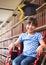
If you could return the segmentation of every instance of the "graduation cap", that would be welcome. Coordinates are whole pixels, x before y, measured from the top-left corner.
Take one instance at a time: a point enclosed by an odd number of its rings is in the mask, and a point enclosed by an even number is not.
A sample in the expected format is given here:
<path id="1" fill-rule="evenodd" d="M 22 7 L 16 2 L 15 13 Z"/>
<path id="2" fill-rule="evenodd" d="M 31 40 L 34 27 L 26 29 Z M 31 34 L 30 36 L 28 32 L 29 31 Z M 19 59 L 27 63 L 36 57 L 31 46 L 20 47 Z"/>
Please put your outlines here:
<path id="1" fill-rule="evenodd" d="M 27 16 L 35 15 L 36 13 L 36 9 L 41 5 L 29 3 L 25 3 L 27 4 L 23 7 L 22 8 L 23 12 L 24 10 L 24 15 Z"/>

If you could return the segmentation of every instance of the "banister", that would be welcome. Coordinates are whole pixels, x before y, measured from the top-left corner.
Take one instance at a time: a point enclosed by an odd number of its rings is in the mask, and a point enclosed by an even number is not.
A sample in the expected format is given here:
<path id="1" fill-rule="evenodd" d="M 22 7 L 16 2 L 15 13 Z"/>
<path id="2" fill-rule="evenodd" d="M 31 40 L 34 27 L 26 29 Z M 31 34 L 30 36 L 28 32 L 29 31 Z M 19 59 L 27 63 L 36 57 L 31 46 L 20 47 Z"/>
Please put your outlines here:
<path id="1" fill-rule="evenodd" d="M 14 38 L 16 39 L 20 36 L 18 35 L 20 34 L 16 35 L 6 39 L 0 41 L 0 43 L 5 41 L 10 40 Z"/>
<path id="2" fill-rule="evenodd" d="M 44 10 L 45 8 L 46 10 L 46 1 L 45 3 L 41 5 L 41 6 L 36 9 L 37 12 L 40 12 Z"/>
<path id="3" fill-rule="evenodd" d="M 2 56 L 7 57 L 7 55 L 0 54 Z"/>
<path id="4" fill-rule="evenodd" d="M 46 25 L 45 25 L 38 27 L 31 31 L 34 31 L 41 32 L 46 30 Z"/>
<path id="5" fill-rule="evenodd" d="M 6 48 L 0 48 L 1 49 L 9 50 L 7 49 L 9 48 L 4 47 Z"/>

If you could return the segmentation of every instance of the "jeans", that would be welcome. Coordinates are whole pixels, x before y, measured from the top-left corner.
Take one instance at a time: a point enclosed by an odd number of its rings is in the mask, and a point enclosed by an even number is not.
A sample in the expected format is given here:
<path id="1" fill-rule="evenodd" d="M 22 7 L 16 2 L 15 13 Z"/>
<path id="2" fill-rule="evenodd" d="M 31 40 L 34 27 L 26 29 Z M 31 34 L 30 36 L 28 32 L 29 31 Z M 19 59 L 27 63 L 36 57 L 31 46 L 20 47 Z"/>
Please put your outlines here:
<path id="1" fill-rule="evenodd" d="M 12 65 L 30 65 L 30 63 L 33 63 L 36 58 L 35 58 L 31 56 L 26 56 L 22 54 L 18 56 L 13 60 Z"/>

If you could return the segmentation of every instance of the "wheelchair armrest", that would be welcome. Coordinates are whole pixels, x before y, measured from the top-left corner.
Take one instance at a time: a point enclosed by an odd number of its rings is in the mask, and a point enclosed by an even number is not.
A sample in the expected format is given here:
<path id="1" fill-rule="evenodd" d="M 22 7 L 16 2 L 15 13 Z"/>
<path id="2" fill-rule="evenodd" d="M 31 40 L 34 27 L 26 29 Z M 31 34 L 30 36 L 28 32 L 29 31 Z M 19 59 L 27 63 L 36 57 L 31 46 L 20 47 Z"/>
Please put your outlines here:
<path id="1" fill-rule="evenodd" d="M 39 57 L 38 55 L 35 61 L 34 60 L 34 65 L 42 65 L 39 63 L 41 63 L 43 58 L 46 54 L 46 51 L 44 51 Z"/>
<path id="2" fill-rule="evenodd" d="M 37 56 L 36 60 L 34 61 L 34 65 L 37 65 L 37 63 L 40 58 L 40 56 Z"/>

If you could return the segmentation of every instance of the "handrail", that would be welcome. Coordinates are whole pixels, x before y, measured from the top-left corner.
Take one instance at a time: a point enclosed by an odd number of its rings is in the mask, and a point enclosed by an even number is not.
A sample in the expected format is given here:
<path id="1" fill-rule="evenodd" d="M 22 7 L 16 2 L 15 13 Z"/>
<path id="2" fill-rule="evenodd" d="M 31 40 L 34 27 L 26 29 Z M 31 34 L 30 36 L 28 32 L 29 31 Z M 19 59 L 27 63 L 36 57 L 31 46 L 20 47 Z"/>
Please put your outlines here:
<path id="1" fill-rule="evenodd" d="M 41 6 L 36 9 L 37 12 L 40 12 L 44 10 L 45 8 L 46 10 L 46 1 L 45 3 L 41 5 Z"/>
<path id="2" fill-rule="evenodd" d="M 46 25 L 45 25 L 38 27 L 31 31 L 31 32 L 34 31 L 41 32 L 46 30 Z"/>
<path id="3" fill-rule="evenodd" d="M 0 48 L 1 49 L 9 50 L 7 49 L 9 48 L 4 47 L 6 48 Z"/>
<path id="4" fill-rule="evenodd" d="M 0 54 L 2 56 L 7 57 L 7 55 Z"/>
<path id="5" fill-rule="evenodd" d="M 6 39 L 0 41 L 0 43 L 8 40 L 12 40 L 14 38 L 18 39 L 16 38 L 18 38 L 20 34 L 16 35 Z"/>

